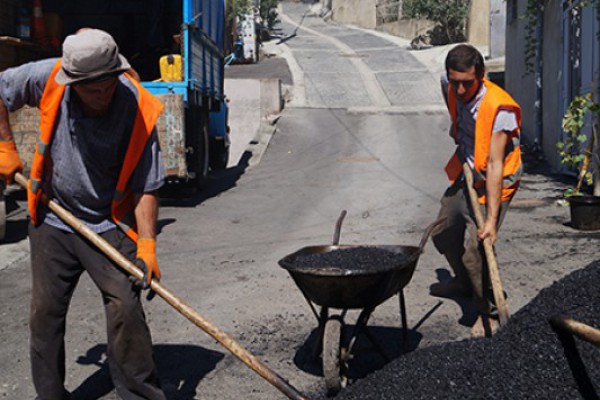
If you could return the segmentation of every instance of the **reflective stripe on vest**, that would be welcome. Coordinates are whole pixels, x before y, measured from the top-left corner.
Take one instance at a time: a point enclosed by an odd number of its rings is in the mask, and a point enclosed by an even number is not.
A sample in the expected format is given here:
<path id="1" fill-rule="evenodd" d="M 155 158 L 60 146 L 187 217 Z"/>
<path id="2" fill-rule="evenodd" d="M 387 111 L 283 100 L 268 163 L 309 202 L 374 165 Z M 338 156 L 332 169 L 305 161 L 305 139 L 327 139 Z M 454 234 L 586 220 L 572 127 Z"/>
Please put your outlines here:
<path id="1" fill-rule="evenodd" d="M 502 110 L 509 110 L 514 111 L 517 119 L 518 126 L 521 126 L 521 111 L 519 105 L 501 88 L 489 81 L 484 79 L 486 91 L 479 108 L 475 125 L 474 162 L 474 174 L 477 178 L 475 185 L 478 190 L 480 204 L 486 203 L 484 185 L 489 154 L 493 126 L 497 113 Z M 509 139 L 510 146 L 506 149 L 503 167 L 503 178 L 502 201 L 511 199 L 519 185 L 520 177 L 522 173 L 519 130 L 519 128 Z M 454 182 L 462 174 L 462 164 L 456 152 L 446 166 L 446 171 L 450 180 Z M 454 127 L 453 132 L 456 140 L 457 131 L 456 127 L 457 115 L 457 101 L 455 91 L 449 85 L 448 94 L 448 107 Z"/>
<path id="2" fill-rule="evenodd" d="M 41 188 L 41 182 L 42 181 L 31 178 L 30 177 L 29 183 L 30 181 L 30 188 L 32 192 L 37 193 Z"/>
<path id="3" fill-rule="evenodd" d="M 115 195 L 111 207 L 111 214 L 114 221 L 132 240 L 137 241 L 137 233 L 135 232 L 134 199 L 133 193 L 128 186 L 130 178 L 138 163 L 159 116 L 164 106 L 144 88 L 126 74 L 125 75 L 137 89 L 138 107 L 133 128 L 121 171 L 119 176 Z M 33 224 L 37 223 L 36 212 L 42 192 L 41 187 L 44 161 L 54 132 L 56 119 L 65 90 L 65 86 L 58 84 L 54 79 L 61 66 L 61 59 L 54 66 L 45 87 L 39 107 L 41 116 L 40 127 L 40 136 L 36 145 L 36 149 L 32 163 L 30 179 L 28 183 L 28 206 Z"/>
<path id="4" fill-rule="evenodd" d="M 36 142 L 36 150 L 40 155 L 45 156 L 48 148 L 49 148 L 49 145 L 46 143 L 42 142 L 41 137 L 38 137 L 37 141 Z"/>
<path id="5" fill-rule="evenodd" d="M 122 220 L 115 221 L 117 225 L 121 230 L 129 235 L 136 233 L 135 226 L 136 226 L 135 219 L 135 214 L 132 212 L 123 216 Z M 136 234 L 136 238 L 137 238 L 137 234 Z"/>

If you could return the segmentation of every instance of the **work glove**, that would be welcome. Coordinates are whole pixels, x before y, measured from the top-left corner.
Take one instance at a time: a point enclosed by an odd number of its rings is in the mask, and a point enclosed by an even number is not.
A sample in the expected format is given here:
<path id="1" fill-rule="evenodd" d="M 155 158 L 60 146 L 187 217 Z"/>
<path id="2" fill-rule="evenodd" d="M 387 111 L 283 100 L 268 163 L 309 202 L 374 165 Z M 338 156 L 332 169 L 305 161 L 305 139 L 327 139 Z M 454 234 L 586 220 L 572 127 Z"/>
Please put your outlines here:
<path id="1" fill-rule="evenodd" d="M 10 141 L 0 141 L 0 179 L 4 179 L 7 184 L 11 184 L 13 181 L 15 173 L 23 171 L 23 164 L 17 150 L 14 140 Z"/>
<path id="2" fill-rule="evenodd" d="M 142 239 L 138 239 L 136 260 L 134 262 L 144 273 L 142 285 L 142 289 L 147 289 L 150 287 L 150 283 L 153 278 L 158 281 L 160 279 L 161 275 L 156 256 L 156 243 L 155 239 L 149 239 L 146 238 Z M 148 300 L 155 296 L 152 290 L 148 296 Z"/>

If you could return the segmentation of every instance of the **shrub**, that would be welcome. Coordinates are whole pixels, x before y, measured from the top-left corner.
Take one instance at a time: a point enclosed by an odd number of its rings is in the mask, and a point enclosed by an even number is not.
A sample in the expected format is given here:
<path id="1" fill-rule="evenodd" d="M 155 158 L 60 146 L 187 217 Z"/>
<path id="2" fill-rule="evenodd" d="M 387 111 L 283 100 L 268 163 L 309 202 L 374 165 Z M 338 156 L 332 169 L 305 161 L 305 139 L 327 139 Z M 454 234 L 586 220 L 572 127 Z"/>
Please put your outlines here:
<path id="1" fill-rule="evenodd" d="M 403 19 L 427 19 L 438 24 L 428 32 L 431 38 L 431 44 L 438 45 L 465 41 L 465 30 L 466 20 L 469 10 L 470 0 L 405 0 L 403 3 Z"/>
<path id="2" fill-rule="evenodd" d="M 562 127 L 565 133 L 564 141 L 559 141 L 556 146 L 559 155 L 561 159 L 561 163 L 578 172 L 578 182 L 576 188 L 567 190 L 564 196 L 577 195 L 581 194 L 580 189 L 583 181 L 589 186 L 593 185 L 593 173 L 589 168 L 590 164 L 595 168 L 600 168 L 598 156 L 594 157 L 593 151 L 594 147 L 593 142 L 596 136 L 593 128 L 590 141 L 586 147 L 585 144 L 588 140 L 587 134 L 582 133 L 582 129 L 585 125 L 589 114 L 594 125 L 596 119 L 600 117 L 600 104 L 593 102 L 592 93 L 587 94 L 575 97 L 570 104 L 562 120 Z"/>

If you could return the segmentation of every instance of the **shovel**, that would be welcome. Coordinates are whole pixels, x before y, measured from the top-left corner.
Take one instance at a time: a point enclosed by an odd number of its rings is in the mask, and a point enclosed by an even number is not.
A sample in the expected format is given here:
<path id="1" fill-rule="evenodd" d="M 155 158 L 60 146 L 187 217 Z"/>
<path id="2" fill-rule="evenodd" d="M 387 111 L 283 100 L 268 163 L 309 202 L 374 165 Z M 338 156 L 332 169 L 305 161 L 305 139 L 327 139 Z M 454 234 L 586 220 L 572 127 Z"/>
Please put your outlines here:
<path id="1" fill-rule="evenodd" d="M 152 279 L 149 287 L 170 305 L 189 320 L 216 340 L 240 360 L 292 400 L 307 400 L 309 399 L 292 386 L 269 367 L 245 349 L 230 336 L 202 316 L 167 289 L 159 281 Z M 143 279 L 143 272 L 102 238 L 57 203 L 42 194 L 42 200 L 47 207 L 72 228 L 94 244 L 107 256 L 116 263 L 128 273 L 139 280 Z M 17 173 L 14 180 L 23 187 L 27 188 L 27 180 L 22 174 Z"/>
<path id="2" fill-rule="evenodd" d="M 494 252 L 493 245 L 490 239 L 486 238 L 483 242 L 484 250 L 488 265 L 488 267 L 493 294 L 496 306 L 498 310 L 499 320 L 500 325 L 505 325 L 509 317 L 508 309 L 505 300 L 499 273 L 498 266 Z M 483 215 L 478 205 L 477 195 L 473 186 L 473 176 L 470 167 L 467 163 L 463 163 L 463 168 L 470 199 L 476 219 L 476 223 L 479 229 L 483 229 L 484 223 Z"/>

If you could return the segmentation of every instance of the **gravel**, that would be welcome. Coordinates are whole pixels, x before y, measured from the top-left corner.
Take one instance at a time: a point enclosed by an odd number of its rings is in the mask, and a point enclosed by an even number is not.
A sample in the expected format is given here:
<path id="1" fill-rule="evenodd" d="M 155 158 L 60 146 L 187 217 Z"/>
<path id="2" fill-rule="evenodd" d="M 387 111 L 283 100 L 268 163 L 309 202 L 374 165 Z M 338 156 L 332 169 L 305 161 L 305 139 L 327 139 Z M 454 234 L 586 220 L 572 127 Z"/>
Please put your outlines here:
<path id="1" fill-rule="evenodd" d="M 596 328 L 600 327 L 600 260 L 569 275 L 543 290 L 528 304 L 510 318 L 508 323 L 492 338 L 467 340 L 424 348 L 401 356 L 380 370 L 344 389 L 336 399 L 342 400 L 395 399 L 460 399 L 475 398 L 498 399 L 597 399 L 600 392 L 600 348 L 579 339 L 572 340 L 570 335 L 563 336 L 561 341 L 548 322 L 550 317 L 557 314 L 563 314 Z"/>
<path id="2" fill-rule="evenodd" d="M 370 272 L 387 271 L 394 267 L 401 265 L 408 259 L 407 255 L 396 253 L 385 249 L 373 247 L 355 247 L 357 248 L 341 249 L 320 253 L 299 255 L 293 259 L 294 270 L 299 270 L 308 269 L 312 270 L 325 269 L 339 269 L 356 272 Z"/>

